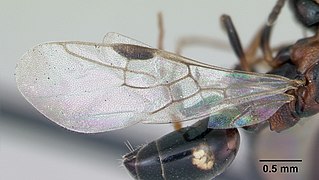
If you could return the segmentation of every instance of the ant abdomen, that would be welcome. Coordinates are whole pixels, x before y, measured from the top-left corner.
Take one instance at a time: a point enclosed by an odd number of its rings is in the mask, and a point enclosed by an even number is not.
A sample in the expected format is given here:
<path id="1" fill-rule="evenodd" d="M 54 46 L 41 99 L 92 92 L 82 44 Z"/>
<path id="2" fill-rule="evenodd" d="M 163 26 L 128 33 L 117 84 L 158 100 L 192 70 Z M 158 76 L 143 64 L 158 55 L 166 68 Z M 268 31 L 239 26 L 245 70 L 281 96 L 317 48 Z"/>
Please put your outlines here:
<path id="1" fill-rule="evenodd" d="M 137 179 L 210 179 L 220 174 L 228 167 L 235 157 L 239 147 L 239 133 L 237 129 L 227 129 L 223 130 L 207 129 L 208 118 L 198 122 L 193 125 L 168 134 L 157 140 L 140 147 L 139 148 L 124 156 L 123 163 L 133 177 Z"/>

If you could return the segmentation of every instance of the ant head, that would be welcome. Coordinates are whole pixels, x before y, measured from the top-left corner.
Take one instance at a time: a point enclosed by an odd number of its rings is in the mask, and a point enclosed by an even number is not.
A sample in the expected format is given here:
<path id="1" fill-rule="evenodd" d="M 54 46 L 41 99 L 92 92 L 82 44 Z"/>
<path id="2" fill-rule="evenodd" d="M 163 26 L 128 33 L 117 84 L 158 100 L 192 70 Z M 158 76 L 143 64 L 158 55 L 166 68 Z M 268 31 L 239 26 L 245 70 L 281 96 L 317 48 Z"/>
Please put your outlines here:
<path id="1" fill-rule="evenodd" d="M 295 13 L 294 13 L 299 21 L 305 26 L 308 27 L 318 26 L 319 22 L 319 5 L 317 0 L 290 0 L 290 4 L 292 8 Z"/>

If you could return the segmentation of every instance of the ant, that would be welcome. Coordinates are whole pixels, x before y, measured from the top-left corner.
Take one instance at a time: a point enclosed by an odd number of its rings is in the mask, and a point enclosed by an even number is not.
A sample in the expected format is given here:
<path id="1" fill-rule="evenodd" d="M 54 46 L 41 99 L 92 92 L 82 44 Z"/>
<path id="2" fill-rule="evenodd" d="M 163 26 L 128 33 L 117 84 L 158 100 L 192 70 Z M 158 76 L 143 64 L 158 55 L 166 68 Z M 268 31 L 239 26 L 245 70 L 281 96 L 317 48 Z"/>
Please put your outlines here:
<path id="1" fill-rule="evenodd" d="M 270 38 L 273 27 L 282 7 L 284 6 L 285 0 L 278 0 L 275 6 L 269 16 L 268 21 L 254 39 L 249 53 L 244 53 L 241 43 L 231 19 L 228 15 L 222 15 L 221 20 L 227 32 L 232 47 L 240 62 L 235 69 L 246 71 L 253 71 L 253 66 L 259 58 L 253 58 L 259 46 L 263 54 L 263 59 L 273 68 L 268 74 L 274 74 L 286 77 L 290 79 L 297 79 L 305 83 L 294 90 L 289 90 L 287 93 L 295 97 L 295 100 L 285 104 L 278 109 L 266 122 L 244 128 L 248 130 L 258 131 L 269 123 L 271 130 L 278 132 L 285 130 L 295 125 L 301 118 L 311 116 L 319 112 L 319 67 L 319 32 L 317 29 L 319 21 L 319 4 L 312 0 L 291 0 L 290 5 L 299 22 L 307 28 L 316 30 L 315 35 L 307 38 L 300 39 L 294 44 L 283 47 L 273 57 L 273 51 L 270 46 Z M 141 146 L 123 157 L 125 166 L 133 177 L 137 179 L 210 179 L 215 177 L 225 171 L 235 157 L 239 147 L 239 134 L 237 129 L 224 129 L 220 130 L 206 128 L 210 118 L 206 118 L 189 127 L 182 128 L 168 134 L 161 138 L 146 145 Z"/>

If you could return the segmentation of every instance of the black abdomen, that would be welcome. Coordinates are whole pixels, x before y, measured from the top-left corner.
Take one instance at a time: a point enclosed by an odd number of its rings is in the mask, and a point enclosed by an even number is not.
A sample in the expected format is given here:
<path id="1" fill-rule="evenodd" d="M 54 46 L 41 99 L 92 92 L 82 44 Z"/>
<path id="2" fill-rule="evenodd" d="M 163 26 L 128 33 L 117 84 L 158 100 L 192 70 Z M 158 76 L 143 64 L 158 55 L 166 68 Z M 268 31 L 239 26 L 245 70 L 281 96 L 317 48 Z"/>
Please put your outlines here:
<path id="1" fill-rule="evenodd" d="M 205 119 L 196 123 L 192 126 L 171 133 L 157 140 L 143 146 L 124 156 L 124 164 L 129 171 L 131 175 L 138 179 L 193 179 L 210 179 L 218 175 L 226 169 L 234 159 L 239 147 L 239 134 L 237 129 L 219 130 L 207 129 L 207 119 Z"/>

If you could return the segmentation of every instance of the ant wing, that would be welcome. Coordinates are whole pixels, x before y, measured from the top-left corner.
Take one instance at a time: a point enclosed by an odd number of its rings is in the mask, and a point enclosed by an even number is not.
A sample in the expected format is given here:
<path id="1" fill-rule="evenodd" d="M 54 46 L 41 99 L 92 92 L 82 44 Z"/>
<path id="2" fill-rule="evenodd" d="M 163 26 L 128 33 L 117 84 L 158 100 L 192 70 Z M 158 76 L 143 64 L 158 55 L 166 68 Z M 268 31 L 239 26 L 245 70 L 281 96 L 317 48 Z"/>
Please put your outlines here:
<path id="1" fill-rule="evenodd" d="M 208 127 L 214 129 L 224 129 L 242 127 L 259 123 L 270 118 L 282 105 L 289 102 L 295 98 L 291 95 L 285 94 L 271 94 L 270 96 L 266 95 L 267 96 L 260 96 L 260 98 L 253 101 L 249 101 L 228 107 L 214 113 L 209 117 Z"/>
<path id="2" fill-rule="evenodd" d="M 120 44 L 118 43 L 124 44 L 128 44 L 141 46 L 150 48 L 152 47 L 144 43 L 134 39 L 128 37 L 115 32 L 110 32 L 106 34 L 103 39 L 103 44 Z"/>
<path id="3" fill-rule="evenodd" d="M 80 132 L 91 133 L 100 132 L 123 128 L 139 122 L 150 123 L 167 123 L 175 121 L 199 120 L 219 112 L 246 104 L 257 102 L 263 98 L 269 98 L 269 102 L 275 103 L 278 97 L 287 103 L 293 99 L 286 95 L 285 91 L 295 88 L 297 82 L 280 76 L 242 72 L 224 69 L 197 62 L 171 53 L 134 44 L 123 44 L 123 35 L 119 41 L 116 37 L 101 44 L 85 42 L 57 42 L 41 44 L 26 53 L 18 64 L 16 70 L 16 80 L 19 89 L 24 96 L 34 107 L 51 120 L 68 129 Z M 273 114 L 273 109 L 266 116 L 257 114 L 258 122 Z M 276 109 L 283 104 L 276 103 Z M 125 40 L 129 43 L 135 40 Z"/>
<path id="4" fill-rule="evenodd" d="M 153 118 L 142 122 L 147 123 L 164 123 L 180 121 L 195 120 L 200 120 L 209 116 L 210 118 L 208 125 L 209 128 L 218 129 L 236 128 L 256 124 L 268 119 L 284 104 L 294 100 L 294 97 L 284 92 L 290 89 L 294 89 L 302 83 L 297 81 L 291 80 L 277 75 L 253 73 L 225 69 L 200 63 L 179 57 L 178 60 L 184 63 L 188 66 L 190 74 L 170 87 L 173 101 L 169 106 L 165 107 L 153 114 Z M 171 57 L 167 59 L 175 59 Z M 167 117 L 168 113 L 170 118 Z"/>

